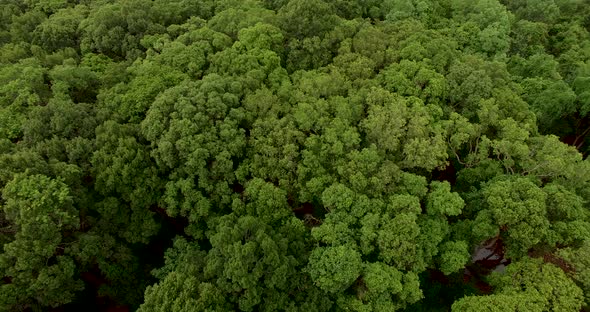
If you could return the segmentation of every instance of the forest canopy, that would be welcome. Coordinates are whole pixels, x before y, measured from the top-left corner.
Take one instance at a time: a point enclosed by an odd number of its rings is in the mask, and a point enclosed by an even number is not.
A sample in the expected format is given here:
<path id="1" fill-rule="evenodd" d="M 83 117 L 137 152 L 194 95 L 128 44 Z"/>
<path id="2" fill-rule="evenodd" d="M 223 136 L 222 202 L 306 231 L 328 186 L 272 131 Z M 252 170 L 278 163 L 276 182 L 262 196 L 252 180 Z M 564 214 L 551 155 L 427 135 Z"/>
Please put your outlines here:
<path id="1" fill-rule="evenodd" d="M 221 311 L 355 312 L 408 311 L 589 311 L 590 301 L 590 1 L 581 0 L 0 0 L 0 307 L 0 311 L 119 311 L 160 312 Z"/>

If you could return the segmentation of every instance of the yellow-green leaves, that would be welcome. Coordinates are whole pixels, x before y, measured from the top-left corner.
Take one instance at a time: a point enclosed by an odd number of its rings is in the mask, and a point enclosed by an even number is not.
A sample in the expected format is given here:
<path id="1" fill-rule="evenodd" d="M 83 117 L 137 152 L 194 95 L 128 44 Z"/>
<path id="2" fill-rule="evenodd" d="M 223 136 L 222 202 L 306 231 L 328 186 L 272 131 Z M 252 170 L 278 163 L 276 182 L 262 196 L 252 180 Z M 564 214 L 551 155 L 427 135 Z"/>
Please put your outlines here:
<path id="1" fill-rule="evenodd" d="M 452 192 L 450 190 L 450 185 L 447 181 L 442 182 L 434 181 L 431 184 L 431 190 L 427 197 L 427 205 L 426 210 L 428 214 L 435 215 L 455 216 L 460 215 L 464 204 L 463 200 L 458 193 Z"/>
<path id="2" fill-rule="evenodd" d="M 353 284 L 353 283 L 360 275 L 362 267 L 360 254 L 349 246 L 343 245 L 336 247 L 323 247 L 315 248 L 310 257 L 309 264 L 307 269 L 315 284 L 321 289 L 330 293 L 338 293 L 343 291 Z"/>

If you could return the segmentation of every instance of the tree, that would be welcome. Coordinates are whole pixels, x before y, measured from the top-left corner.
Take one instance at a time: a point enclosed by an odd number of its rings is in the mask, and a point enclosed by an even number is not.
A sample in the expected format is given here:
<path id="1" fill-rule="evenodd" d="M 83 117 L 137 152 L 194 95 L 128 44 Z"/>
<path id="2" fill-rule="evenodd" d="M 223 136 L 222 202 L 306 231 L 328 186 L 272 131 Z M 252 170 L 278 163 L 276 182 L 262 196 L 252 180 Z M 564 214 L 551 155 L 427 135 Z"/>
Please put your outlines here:
<path id="1" fill-rule="evenodd" d="M 473 3 L 462 0 L 456 0 L 451 2 L 452 14 L 455 21 L 460 23 L 458 27 L 460 31 L 466 31 L 470 38 L 465 42 L 467 50 L 491 56 L 496 55 L 500 56 L 506 53 L 509 47 L 510 22 L 512 15 L 508 10 L 497 1 L 493 0 L 484 0 Z"/>
<path id="2" fill-rule="evenodd" d="M 234 167 L 238 165 L 233 162 L 243 156 L 245 141 L 245 131 L 239 127 L 244 114 L 242 109 L 238 107 L 238 95 L 241 91 L 240 82 L 213 74 L 198 82 L 186 81 L 182 84 L 168 90 L 157 99 L 148 111 L 146 119 L 142 123 L 142 135 L 151 142 L 152 149 L 151 154 L 158 168 L 168 177 L 161 203 L 171 216 L 181 215 L 189 217 L 195 224 L 193 235 L 201 236 L 202 231 L 199 222 L 220 208 L 230 203 L 232 191 L 231 186 L 235 181 Z"/>
<path id="3" fill-rule="evenodd" d="M 87 12 L 87 7 L 83 6 L 79 6 L 75 8 L 65 8 L 61 9 L 39 24 L 32 33 L 33 33 L 32 43 L 39 45 L 48 52 L 52 52 L 66 48 L 77 48 L 80 35 L 78 29 L 79 24 L 85 19 Z"/>
<path id="4" fill-rule="evenodd" d="M 2 195 L 4 216 L 10 224 L 9 230 L 14 236 L 10 242 L 4 244 L 3 252 L 0 256 L 0 268 L 4 279 L 1 285 L 0 308 L 10 310 L 23 310 L 32 306 L 47 307 L 55 307 L 72 301 L 75 292 L 82 288 L 82 284 L 75 275 L 75 265 L 70 256 L 64 253 L 65 248 L 72 240 L 71 233 L 79 227 L 79 216 L 72 203 L 68 188 L 63 182 L 43 175 L 33 175 L 19 174 L 5 186 Z"/>
<path id="5" fill-rule="evenodd" d="M 142 0 L 128 0 L 102 5 L 91 11 L 87 18 L 80 23 L 80 28 L 82 32 L 80 47 L 83 53 L 94 52 L 103 53 L 110 57 L 114 58 L 123 59 L 128 58 L 133 59 L 139 56 L 141 53 L 139 42 L 143 35 L 163 31 L 163 26 L 157 23 L 156 15 L 150 2 Z"/>
<path id="6" fill-rule="evenodd" d="M 209 234 L 211 249 L 206 254 L 200 251 L 195 242 L 188 242 L 183 239 L 176 239 L 174 249 L 168 251 L 166 266 L 155 273 L 160 277 L 165 279 L 161 283 L 148 289 L 146 293 L 146 302 L 140 310 L 154 308 L 159 309 L 166 306 L 187 307 L 190 302 L 194 311 L 204 311 L 212 309 L 231 309 L 230 306 L 245 311 L 273 311 L 280 310 L 295 311 L 298 307 L 297 302 L 321 310 L 327 303 L 313 294 L 317 289 L 305 289 L 310 287 L 301 271 L 306 259 L 306 232 L 302 222 L 294 218 L 289 211 L 285 192 L 259 179 L 253 179 L 245 186 L 245 202 L 236 198 L 232 204 L 233 213 L 211 220 L 217 229 Z M 168 295 L 175 287 L 182 291 L 182 297 Z M 198 262 L 192 261 L 195 257 L 201 260 Z"/>
<path id="7" fill-rule="evenodd" d="M 281 8 L 278 13 L 279 21 L 281 28 L 285 30 L 290 37 L 298 39 L 302 39 L 314 36 L 322 37 L 322 35 L 333 28 L 338 23 L 338 18 L 335 14 L 331 5 L 323 1 L 293 0 Z"/>
<path id="8" fill-rule="evenodd" d="M 17 140 L 22 136 L 23 126 L 26 120 L 26 113 L 30 107 L 40 104 L 48 98 L 48 89 L 44 82 L 43 76 L 47 70 L 42 68 L 37 60 L 30 58 L 19 61 L 19 64 L 4 66 L 0 69 L 0 81 L 3 83 L 0 91 L 0 119 L 2 122 L 0 128 L 0 138 L 12 140 Z"/>
<path id="9" fill-rule="evenodd" d="M 120 224 L 117 228 L 121 236 L 130 242 L 147 242 L 149 237 L 157 232 L 158 226 L 154 221 L 152 214 L 149 209 L 152 205 L 156 204 L 162 191 L 162 183 L 157 177 L 157 171 L 151 162 L 144 145 L 140 144 L 136 138 L 138 131 L 137 127 L 119 125 L 111 121 L 104 124 L 97 129 L 97 149 L 94 153 L 91 160 L 94 170 L 93 175 L 95 179 L 95 189 L 105 197 L 98 209 L 104 219 L 114 224 Z"/>
<path id="10" fill-rule="evenodd" d="M 486 296 L 479 296 L 465 297 L 453 304 L 452 311 L 518 311 L 524 309 L 528 311 L 565 310 L 571 311 L 578 310 L 582 307 L 583 298 L 581 289 L 574 284 L 561 269 L 551 264 L 545 264 L 537 259 L 533 259 L 511 264 L 507 269 L 506 274 L 494 276 L 493 283 L 499 289 L 497 294 Z"/>

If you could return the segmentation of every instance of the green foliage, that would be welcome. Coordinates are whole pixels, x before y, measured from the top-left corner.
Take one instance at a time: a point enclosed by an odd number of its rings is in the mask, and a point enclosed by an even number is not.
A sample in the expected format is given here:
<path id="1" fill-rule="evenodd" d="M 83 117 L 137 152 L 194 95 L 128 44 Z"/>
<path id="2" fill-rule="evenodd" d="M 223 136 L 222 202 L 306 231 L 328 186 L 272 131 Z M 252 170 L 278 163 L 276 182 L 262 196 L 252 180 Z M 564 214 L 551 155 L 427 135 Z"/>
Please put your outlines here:
<path id="1" fill-rule="evenodd" d="M 590 7 L 586 1 L 552 0 L 385 0 L 247 0 L 82 0 L 0 0 L 0 311 L 81 310 L 90 307 L 101 310 L 179 311 L 577 311 L 590 305 L 590 160 Z"/>
<path id="2" fill-rule="evenodd" d="M 61 181 L 41 175 L 26 176 L 21 173 L 5 186 L 2 195 L 3 201 L 3 217 L 9 224 L 8 230 L 14 234 L 12 240 L 4 244 L 3 252 L 0 256 L 0 269 L 4 278 L 8 278 L 12 282 L 1 284 L 0 306 L 4 309 L 21 309 L 33 306 L 56 306 L 68 303 L 81 288 L 81 283 L 75 275 L 75 265 L 71 258 L 62 253 L 69 240 L 66 236 L 80 226 L 78 212 L 73 206 L 68 187 Z"/>
<path id="3" fill-rule="evenodd" d="M 151 162 L 145 147 L 139 143 L 136 137 L 138 130 L 136 125 L 120 125 L 110 121 L 97 128 L 96 145 L 97 149 L 92 156 L 91 161 L 93 167 L 95 180 L 95 190 L 105 196 L 105 200 L 100 202 L 99 211 L 104 219 L 116 224 L 121 236 L 130 242 L 147 241 L 148 237 L 156 233 L 159 226 L 153 220 L 152 213 L 148 210 L 150 206 L 156 203 L 161 193 L 161 183 L 157 176 L 157 171 Z"/>
<path id="4" fill-rule="evenodd" d="M 66 48 L 77 48 L 80 37 L 78 27 L 85 18 L 87 13 L 87 8 L 84 6 L 79 6 L 75 8 L 63 8 L 56 12 L 36 27 L 33 33 L 32 43 L 38 45 L 48 52 L 52 52 Z"/>
<path id="5" fill-rule="evenodd" d="M 349 247 L 344 245 L 336 247 L 325 247 L 315 248 L 310 257 L 309 261 L 309 266 L 307 270 L 315 284 L 321 289 L 327 292 L 334 293 L 342 292 L 352 285 L 352 283 L 360 276 L 362 265 L 360 253 Z"/>
<path id="6" fill-rule="evenodd" d="M 499 289 L 495 294 L 487 296 L 475 296 L 465 297 L 453 304 L 452 311 L 517 311 L 521 310 L 536 311 L 558 310 L 563 311 L 578 311 L 582 306 L 583 298 L 581 289 L 559 268 L 551 264 L 543 264 L 539 259 L 531 259 L 511 264 L 503 275 L 494 275 L 492 283 Z"/>

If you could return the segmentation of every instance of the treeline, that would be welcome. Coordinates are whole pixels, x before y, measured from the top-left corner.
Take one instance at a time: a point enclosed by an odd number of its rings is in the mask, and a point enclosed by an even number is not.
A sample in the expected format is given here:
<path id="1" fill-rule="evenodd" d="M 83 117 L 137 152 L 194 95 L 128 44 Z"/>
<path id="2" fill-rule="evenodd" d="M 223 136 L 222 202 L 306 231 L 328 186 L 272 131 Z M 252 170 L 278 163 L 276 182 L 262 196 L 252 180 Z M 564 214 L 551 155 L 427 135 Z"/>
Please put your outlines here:
<path id="1" fill-rule="evenodd" d="M 590 152 L 590 2 L 586 0 L 196 0 L 0 0 L 0 311 L 95 311 L 112 309 L 167 312 L 210 311 L 578 311 L 590 305 L 590 160 L 584 157 Z"/>

